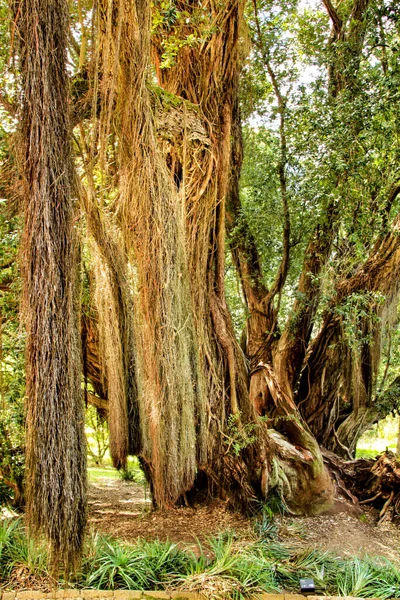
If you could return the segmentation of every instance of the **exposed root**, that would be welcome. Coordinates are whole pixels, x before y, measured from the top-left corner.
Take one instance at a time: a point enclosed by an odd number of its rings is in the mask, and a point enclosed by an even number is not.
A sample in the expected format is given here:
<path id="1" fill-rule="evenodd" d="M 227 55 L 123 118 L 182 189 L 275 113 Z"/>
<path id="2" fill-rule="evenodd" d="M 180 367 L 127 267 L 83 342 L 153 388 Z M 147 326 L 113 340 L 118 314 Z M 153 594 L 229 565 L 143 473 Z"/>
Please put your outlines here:
<path id="1" fill-rule="evenodd" d="M 378 523 L 381 523 L 382 522 L 387 511 L 393 500 L 394 496 L 394 493 L 393 489 L 390 493 L 389 497 L 385 503 L 379 515 L 380 519 L 379 519 Z"/>
<path id="2" fill-rule="evenodd" d="M 324 459 L 330 470 L 335 476 L 340 477 L 341 484 L 345 486 L 348 492 L 360 499 L 359 505 L 371 504 L 380 510 L 379 523 L 381 523 L 390 509 L 393 520 L 400 517 L 400 461 L 394 453 L 388 451 L 382 454 L 376 461 L 363 459 L 345 461 L 327 450 L 323 450 Z"/>
<path id="3" fill-rule="evenodd" d="M 382 492 L 379 492 L 371 498 L 364 500 L 359 502 L 360 505 L 371 503 L 376 500 L 376 499 L 382 495 Z"/>

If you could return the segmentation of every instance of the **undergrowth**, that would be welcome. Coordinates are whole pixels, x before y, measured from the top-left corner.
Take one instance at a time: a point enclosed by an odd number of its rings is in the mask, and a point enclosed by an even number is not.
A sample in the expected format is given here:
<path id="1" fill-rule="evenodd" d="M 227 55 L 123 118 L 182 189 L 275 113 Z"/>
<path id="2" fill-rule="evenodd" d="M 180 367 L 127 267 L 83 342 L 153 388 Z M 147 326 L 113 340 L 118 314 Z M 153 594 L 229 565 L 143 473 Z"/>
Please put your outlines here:
<path id="1" fill-rule="evenodd" d="M 233 531 L 209 539 L 204 545 L 199 543 L 196 551 L 182 549 L 170 542 L 138 540 L 133 546 L 96 533 L 88 536 L 80 572 L 76 575 L 73 585 L 79 588 L 145 590 L 175 590 L 201 592 L 211 598 L 247 598 L 261 592 L 271 593 L 298 591 L 299 577 L 312 577 L 315 581 L 318 594 L 382 598 L 386 599 L 400 597 L 400 570 L 392 563 L 385 559 L 359 558 L 343 559 L 317 549 L 297 549 L 281 544 L 271 529 L 265 530 L 267 519 L 265 518 L 255 540 L 248 541 L 236 537 Z M 23 567 L 24 571 L 42 577 L 48 575 L 46 546 L 28 540 L 21 518 L 0 521 L 0 586 L 6 588 L 13 574 Z"/>

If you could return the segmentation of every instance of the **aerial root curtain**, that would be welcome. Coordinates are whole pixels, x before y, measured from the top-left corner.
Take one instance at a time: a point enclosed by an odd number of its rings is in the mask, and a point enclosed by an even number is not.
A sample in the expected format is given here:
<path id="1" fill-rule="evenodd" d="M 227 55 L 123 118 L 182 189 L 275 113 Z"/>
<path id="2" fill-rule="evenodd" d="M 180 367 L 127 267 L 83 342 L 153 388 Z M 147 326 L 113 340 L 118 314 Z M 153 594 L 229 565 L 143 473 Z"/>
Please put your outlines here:
<path id="1" fill-rule="evenodd" d="M 27 430 L 26 445 L 27 467 L 27 515 L 31 530 L 44 532 L 50 542 L 53 566 L 57 569 L 61 560 L 66 573 L 75 566 L 80 557 L 86 520 L 86 452 L 81 384 L 81 364 L 79 310 L 80 301 L 77 283 L 78 246 L 74 224 L 75 212 L 72 194 L 72 165 L 69 118 L 69 83 L 66 71 L 66 51 L 69 26 L 68 3 L 64 0 L 25 0 L 19 4 L 16 22 L 18 27 L 22 85 L 22 104 L 20 131 L 22 140 L 21 161 L 25 187 L 24 210 L 25 223 L 23 241 L 24 306 L 27 335 L 26 391 L 27 403 Z"/>
<path id="2" fill-rule="evenodd" d="M 276 485 L 300 512 L 329 501 L 331 490 L 318 447 L 294 406 L 275 383 L 279 419 L 287 419 L 287 441 L 281 436 L 271 437 L 265 424 L 258 419 L 250 397 L 247 365 L 234 333 L 224 293 L 225 227 L 225 203 L 230 183 L 232 123 L 237 94 L 240 26 L 243 6 L 234 0 L 222 8 L 209 2 L 194 9 L 213 16 L 212 32 L 202 46 L 185 48 L 173 68 L 158 73 L 163 90 L 149 87 L 147 79 L 150 51 L 150 12 L 146 3 L 112 2 L 111 14 L 100 27 L 103 82 L 108 91 L 102 98 L 102 114 L 109 114 L 115 98 L 119 145 L 120 191 L 117 201 L 118 226 L 127 249 L 128 271 L 134 272 L 134 313 L 141 451 L 156 503 L 160 507 L 171 506 L 192 487 L 198 470 L 206 473 L 211 491 L 228 494 L 232 503 L 244 509 L 258 496 Z M 155 123 L 164 108 L 164 120 L 175 132 L 163 141 Z M 201 141 L 197 144 L 192 136 L 193 114 L 199 123 Z M 102 145 L 106 146 L 110 127 L 105 120 Z M 240 441 L 240 452 L 235 455 L 231 447 L 235 437 Z M 173 94 L 174 102 L 162 105 L 169 92 Z M 157 62 L 157 39 L 152 43 Z M 301 448 L 300 452 L 291 446 L 291 442 Z M 247 434 L 256 430 L 255 438 Z"/>

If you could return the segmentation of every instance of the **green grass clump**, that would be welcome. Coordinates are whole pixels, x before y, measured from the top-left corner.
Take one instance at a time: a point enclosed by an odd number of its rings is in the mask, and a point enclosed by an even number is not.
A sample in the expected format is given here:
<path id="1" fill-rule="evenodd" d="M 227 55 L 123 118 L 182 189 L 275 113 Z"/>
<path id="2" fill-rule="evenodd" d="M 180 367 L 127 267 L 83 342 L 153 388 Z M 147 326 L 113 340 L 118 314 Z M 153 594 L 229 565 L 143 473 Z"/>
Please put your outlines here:
<path id="1" fill-rule="evenodd" d="M 5 519 L 0 522 L 0 581 L 4 581 L 9 575 L 12 565 L 12 549 L 14 546 L 21 526 L 20 519 Z"/>
<path id="2" fill-rule="evenodd" d="M 373 559 L 368 557 L 361 559 L 356 557 L 346 559 L 335 556 L 331 553 L 322 551 L 318 549 L 308 549 L 300 551 L 293 551 L 290 557 L 282 560 L 276 567 L 278 581 L 285 590 L 297 591 L 299 578 L 304 577 L 312 577 L 315 582 L 317 592 L 326 595 L 334 595 L 367 598 L 372 597 L 386 599 L 400 597 L 400 570 L 387 559 Z"/>
<path id="3" fill-rule="evenodd" d="M 367 598 L 375 597 L 387 599 L 400 597 L 400 571 L 388 560 L 383 558 L 379 559 L 367 558 L 361 559 L 356 558 L 344 562 L 342 571 L 338 574 L 337 581 L 338 590 L 341 595 L 356 596 Z"/>
<path id="4" fill-rule="evenodd" d="M 83 587 L 99 589 L 126 589 L 130 590 L 147 588 L 149 584 L 148 574 L 141 560 L 141 556 L 133 549 L 127 546 L 106 541 L 101 553 L 93 564 L 93 568 L 84 578 Z"/>
<path id="5" fill-rule="evenodd" d="M 290 552 L 289 556 L 280 561 L 277 565 L 277 576 L 278 580 L 283 587 L 292 591 L 298 591 L 299 583 L 299 579 L 305 577 L 310 577 L 314 579 L 318 593 L 330 594 L 336 590 L 335 579 L 336 575 L 342 564 L 341 560 L 328 552 L 324 552 L 318 549 L 311 549 L 309 548 Z"/>
<path id="6" fill-rule="evenodd" d="M 175 589 L 185 591 L 202 593 L 212 598 L 228 598 L 239 599 L 249 597 L 258 592 L 279 592 L 279 587 L 276 583 L 273 566 L 265 561 L 257 544 L 251 544 L 244 547 L 242 541 L 236 542 L 233 533 L 222 535 L 209 539 L 206 549 L 200 545 L 200 556 L 185 575 L 179 575 L 171 580 L 171 586 Z"/>
<path id="7" fill-rule="evenodd" d="M 28 539 L 25 529 L 20 518 L 16 519 L 6 519 L 0 522 L 0 581 L 6 581 L 14 568 L 23 567 L 27 569 L 31 575 L 48 575 L 48 559 L 47 550 L 44 544 L 37 540 Z"/>
<path id="8" fill-rule="evenodd" d="M 129 545 L 107 537 L 96 534 L 89 538 L 82 565 L 82 571 L 78 580 L 81 588 L 105 589 L 150 590 L 163 589 L 170 578 L 179 573 L 185 573 L 191 564 L 193 557 L 190 553 L 178 549 L 176 545 L 170 542 L 162 542 L 158 540 L 148 542 L 140 540 L 134 545 Z"/>
<path id="9" fill-rule="evenodd" d="M 150 542 L 142 541 L 138 542 L 137 546 L 143 554 L 143 560 L 151 574 L 150 581 L 150 589 L 164 589 L 171 579 L 179 574 L 185 574 L 189 572 L 196 560 L 195 556 L 190 552 L 179 549 L 176 544 L 169 542 L 162 542 L 158 540 Z"/>
<path id="10" fill-rule="evenodd" d="M 254 541 L 242 540 L 231 531 L 209 539 L 205 544 L 198 544 L 198 551 L 182 550 L 176 544 L 157 540 L 150 542 L 141 540 L 132 545 L 95 533 L 88 536 L 80 572 L 73 583 L 80 588 L 142 590 L 172 590 L 198 592 L 215 599 L 221 598 L 244 599 L 259 593 L 298 592 L 299 577 L 314 577 L 318 594 L 383 598 L 400 598 L 400 570 L 387 559 L 358 558 L 344 559 L 318 549 L 296 549 L 279 542 L 275 536 L 263 535 Z M 23 567 L 29 575 L 49 576 L 46 546 L 28 539 L 21 519 L 0 520 L 0 583 L 6 586 L 13 569 Z"/>
<path id="11" fill-rule="evenodd" d="M 118 477 L 124 481 L 132 482 L 140 484 L 143 484 L 145 480 L 143 472 L 134 467 L 127 466 L 127 467 L 122 469 L 118 471 Z"/>

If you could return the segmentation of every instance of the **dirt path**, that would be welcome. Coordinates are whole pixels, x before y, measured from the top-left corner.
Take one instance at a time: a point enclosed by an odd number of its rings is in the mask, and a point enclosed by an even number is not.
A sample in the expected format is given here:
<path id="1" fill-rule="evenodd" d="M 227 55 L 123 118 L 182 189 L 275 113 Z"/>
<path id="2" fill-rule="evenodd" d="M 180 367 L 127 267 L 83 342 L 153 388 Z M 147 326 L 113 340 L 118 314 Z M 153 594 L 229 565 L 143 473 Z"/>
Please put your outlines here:
<path id="1" fill-rule="evenodd" d="M 234 530 L 238 533 L 246 536 L 251 534 L 251 522 L 241 515 L 228 511 L 224 502 L 218 502 L 213 505 L 196 509 L 184 507 L 174 509 L 167 511 L 151 511 L 151 502 L 142 485 L 104 478 L 101 482 L 89 486 L 89 521 L 92 526 L 105 533 L 132 542 L 139 538 L 150 540 L 157 538 L 164 541 L 169 540 L 186 544 L 196 545 L 197 540 L 202 542 L 221 531 Z"/>
<path id="2" fill-rule="evenodd" d="M 91 526 L 107 534 L 132 542 L 139 538 L 169 540 L 195 547 L 197 539 L 203 542 L 209 537 L 226 530 L 233 530 L 241 536 L 252 538 L 252 525 L 251 520 L 228 510 L 224 502 L 217 502 L 210 506 L 195 509 L 184 507 L 165 512 L 152 512 L 150 499 L 142 485 L 105 478 L 90 485 L 89 496 L 89 518 Z M 373 556 L 384 556 L 400 564 L 400 528 L 389 521 L 376 526 L 376 512 L 370 509 L 358 517 L 347 509 L 345 505 L 340 505 L 335 514 L 316 517 L 298 518 L 278 516 L 276 520 L 279 538 L 282 542 L 302 547 L 317 547 L 331 551 L 340 556 L 368 555 Z"/>

